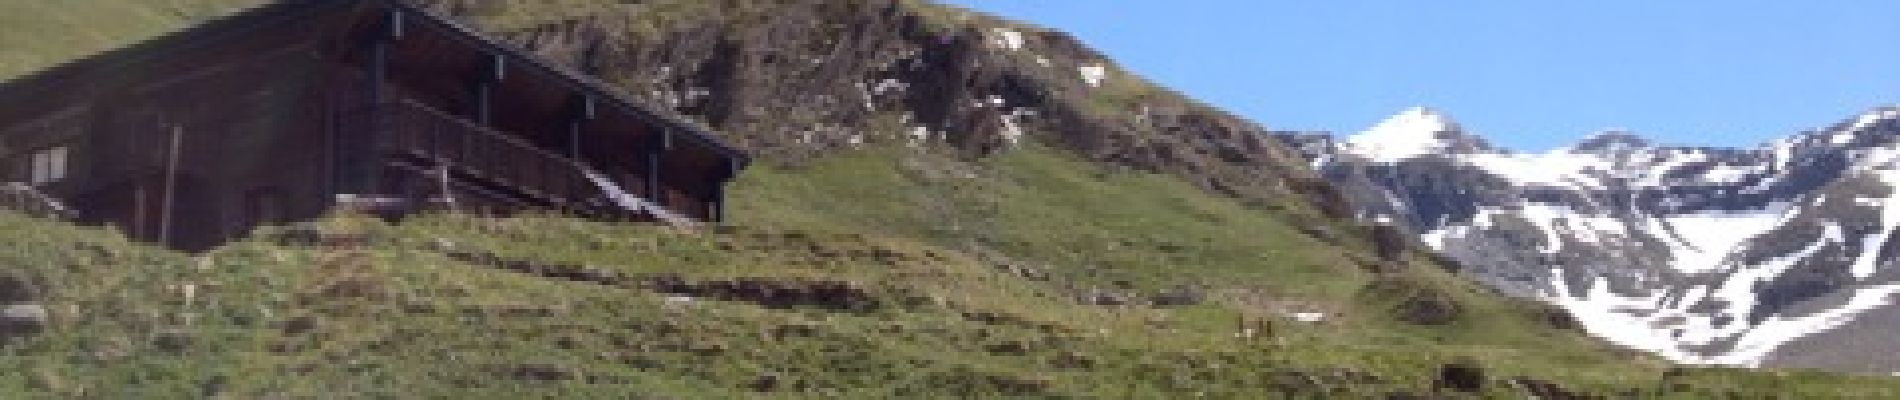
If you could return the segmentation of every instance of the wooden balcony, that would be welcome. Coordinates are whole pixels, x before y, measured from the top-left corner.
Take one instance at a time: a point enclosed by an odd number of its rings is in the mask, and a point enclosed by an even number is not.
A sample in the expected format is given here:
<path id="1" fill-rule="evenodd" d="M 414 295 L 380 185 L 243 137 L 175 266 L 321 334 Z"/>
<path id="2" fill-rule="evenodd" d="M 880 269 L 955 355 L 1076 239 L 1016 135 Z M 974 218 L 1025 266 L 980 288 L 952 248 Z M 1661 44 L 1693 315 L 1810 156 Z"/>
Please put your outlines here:
<path id="1" fill-rule="evenodd" d="M 412 176 L 443 187 L 435 193 L 478 194 L 487 202 L 557 210 L 592 217 L 619 219 L 654 220 L 678 225 L 695 223 L 692 219 L 626 190 L 622 186 L 585 163 L 536 145 L 524 139 L 412 101 L 397 101 L 353 113 L 344 130 L 367 134 L 386 166 L 412 171 Z"/>

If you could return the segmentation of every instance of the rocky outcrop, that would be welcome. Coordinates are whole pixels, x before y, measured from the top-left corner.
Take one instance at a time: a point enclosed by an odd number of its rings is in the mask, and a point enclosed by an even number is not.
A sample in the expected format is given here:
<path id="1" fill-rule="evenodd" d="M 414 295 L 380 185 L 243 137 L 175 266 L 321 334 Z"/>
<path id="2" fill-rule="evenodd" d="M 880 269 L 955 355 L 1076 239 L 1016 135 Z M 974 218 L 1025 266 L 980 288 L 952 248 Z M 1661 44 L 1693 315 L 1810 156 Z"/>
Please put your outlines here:
<path id="1" fill-rule="evenodd" d="M 1132 76 L 1067 34 L 1024 26 L 968 11 L 914 0 L 796 0 L 768 2 L 681 0 L 652 0 L 551 12 L 537 2 L 485 0 L 434 0 L 434 7 L 464 16 L 520 46 L 596 75 L 653 105 L 704 123 L 768 161 L 792 166 L 833 151 L 880 143 L 933 148 L 976 157 L 1031 143 L 1065 149 L 1087 159 L 1178 176 L 1203 188 L 1266 206 L 1331 198 L 1323 180 L 1314 179 L 1297 158 L 1257 125 L 1190 100 Z"/>

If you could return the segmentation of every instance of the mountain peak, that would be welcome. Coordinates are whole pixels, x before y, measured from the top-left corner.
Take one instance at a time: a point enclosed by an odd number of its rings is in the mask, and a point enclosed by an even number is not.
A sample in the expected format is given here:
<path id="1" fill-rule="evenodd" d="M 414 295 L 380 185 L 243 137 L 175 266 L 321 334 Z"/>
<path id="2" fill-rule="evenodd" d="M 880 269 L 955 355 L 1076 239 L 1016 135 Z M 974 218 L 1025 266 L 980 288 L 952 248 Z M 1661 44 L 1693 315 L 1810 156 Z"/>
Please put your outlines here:
<path id="1" fill-rule="evenodd" d="M 1625 129 L 1610 129 L 1593 133 L 1581 141 L 1565 149 L 1565 151 L 1575 153 L 1594 153 L 1615 152 L 1623 150 L 1653 147 L 1653 142 Z"/>
<path id="2" fill-rule="evenodd" d="M 1857 131 L 1869 128 L 1883 121 L 1900 118 L 1900 104 L 1891 104 L 1871 109 L 1855 117 L 1853 122 L 1844 131 Z"/>
<path id="3" fill-rule="evenodd" d="M 1458 123 L 1443 113 L 1433 108 L 1420 106 L 1407 109 L 1346 140 L 1346 147 L 1349 152 L 1381 162 L 1392 162 L 1432 154 L 1466 153 L 1492 150 L 1490 146 L 1480 138 L 1464 132 Z"/>

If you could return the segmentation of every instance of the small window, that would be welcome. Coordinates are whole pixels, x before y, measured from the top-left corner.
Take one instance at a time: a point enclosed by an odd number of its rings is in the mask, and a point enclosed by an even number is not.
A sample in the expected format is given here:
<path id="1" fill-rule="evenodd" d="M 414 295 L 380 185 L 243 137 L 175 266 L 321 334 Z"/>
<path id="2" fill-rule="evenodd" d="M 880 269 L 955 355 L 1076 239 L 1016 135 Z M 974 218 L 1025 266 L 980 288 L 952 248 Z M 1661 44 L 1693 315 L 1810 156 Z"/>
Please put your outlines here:
<path id="1" fill-rule="evenodd" d="M 46 184 L 66 179 L 68 170 L 68 149 L 64 147 L 53 147 L 33 153 L 31 157 L 30 174 L 30 182 L 35 185 Z"/>

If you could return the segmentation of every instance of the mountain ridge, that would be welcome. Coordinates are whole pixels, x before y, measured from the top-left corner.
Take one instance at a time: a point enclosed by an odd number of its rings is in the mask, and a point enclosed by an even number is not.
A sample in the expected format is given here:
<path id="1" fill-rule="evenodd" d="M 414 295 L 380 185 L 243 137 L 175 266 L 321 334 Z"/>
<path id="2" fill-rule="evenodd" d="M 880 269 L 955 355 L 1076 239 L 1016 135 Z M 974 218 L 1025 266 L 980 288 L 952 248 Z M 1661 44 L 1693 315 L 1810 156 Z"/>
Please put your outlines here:
<path id="1" fill-rule="evenodd" d="M 1763 365 L 1802 355 L 1774 355 L 1774 349 L 1816 333 L 1848 326 L 1854 314 L 1892 305 L 1893 287 L 1875 276 L 1897 255 L 1886 248 L 1898 215 L 1885 214 L 1894 189 L 1895 110 L 1883 105 L 1820 129 L 1801 132 L 1751 148 L 1660 146 L 1624 132 L 1594 135 L 1572 146 L 1545 153 L 1443 153 L 1353 162 L 1355 146 L 1331 146 L 1335 153 L 1313 158 L 1316 167 L 1359 199 L 1359 213 L 1403 220 L 1419 240 L 1463 263 L 1472 276 L 1519 296 L 1544 298 L 1577 313 L 1591 332 L 1619 343 L 1656 352 L 1681 362 Z M 1882 362 L 1808 359 L 1802 365 L 1876 371 L 1900 366 Z M 1330 148 L 1311 139 L 1288 139 L 1310 148 Z M 1786 243 L 1812 243 L 1806 248 L 1788 248 Z"/>

